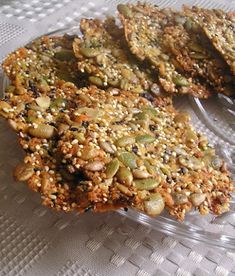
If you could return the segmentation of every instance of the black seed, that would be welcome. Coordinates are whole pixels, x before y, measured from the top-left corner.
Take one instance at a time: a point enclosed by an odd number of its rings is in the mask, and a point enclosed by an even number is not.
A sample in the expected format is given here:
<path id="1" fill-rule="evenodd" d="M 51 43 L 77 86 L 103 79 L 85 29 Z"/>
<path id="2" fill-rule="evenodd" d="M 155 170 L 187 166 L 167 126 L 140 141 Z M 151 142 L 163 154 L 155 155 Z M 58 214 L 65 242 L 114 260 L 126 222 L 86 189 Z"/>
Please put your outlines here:
<path id="1" fill-rule="evenodd" d="M 149 125 L 150 132 L 151 131 L 155 131 L 157 128 L 157 126 L 155 125 Z"/>
<path id="2" fill-rule="evenodd" d="M 87 121 L 83 121 L 82 124 L 83 127 L 87 128 L 89 126 L 89 122 Z"/>
<path id="3" fill-rule="evenodd" d="M 187 169 L 183 167 L 184 168 L 180 168 L 179 172 L 180 174 L 184 174 L 187 173 Z"/>
<path id="4" fill-rule="evenodd" d="M 128 210 L 128 208 L 126 207 L 124 207 L 124 211 L 127 212 Z"/>
<path id="5" fill-rule="evenodd" d="M 132 152 L 137 153 L 138 153 L 138 147 L 136 145 L 132 147 Z"/>
<path id="6" fill-rule="evenodd" d="M 154 101 L 154 97 L 149 93 L 144 93 L 142 94 L 140 95 L 151 102 Z"/>
<path id="7" fill-rule="evenodd" d="M 79 129 L 75 127 L 73 127 L 69 129 L 72 131 L 77 131 Z"/>

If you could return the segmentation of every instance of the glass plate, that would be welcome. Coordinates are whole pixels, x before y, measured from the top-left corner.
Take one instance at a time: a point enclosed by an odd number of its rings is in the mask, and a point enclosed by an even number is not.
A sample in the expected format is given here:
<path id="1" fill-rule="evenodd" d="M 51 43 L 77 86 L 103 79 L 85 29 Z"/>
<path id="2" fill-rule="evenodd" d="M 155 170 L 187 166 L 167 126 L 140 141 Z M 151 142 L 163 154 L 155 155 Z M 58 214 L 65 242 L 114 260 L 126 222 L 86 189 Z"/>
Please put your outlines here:
<path id="1" fill-rule="evenodd" d="M 154 218 L 150 217 L 144 214 L 131 209 L 127 211 L 119 210 L 117 212 L 122 215 L 139 222 L 164 233 L 182 238 L 198 241 L 208 244 L 235 250 L 235 198 L 231 205 L 231 211 L 216 217 L 212 215 L 204 216 L 199 215 L 195 210 L 187 214 L 184 222 L 179 222 L 169 216 L 165 211 L 161 216 Z M 191 116 L 193 125 L 199 130 L 207 135 L 212 143 L 216 145 L 217 152 L 226 160 L 231 172 L 235 175 L 234 166 L 235 160 L 234 156 L 235 150 L 235 133 L 234 129 L 235 115 L 235 105 L 233 100 L 223 96 L 219 95 L 205 101 L 190 97 L 180 97 L 175 99 L 175 106 L 180 110 L 187 111 Z M 12 165 L 16 164 L 18 159 L 22 158 L 22 153 L 19 149 L 14 135 L 8 128 L 5 123 L 0 123 L 0 155 L 2 151 L 6 155 L 6 147 L 10 146 L 7 156 L 7 163 Z M 72 26 L 72 25 L 67 28 L 54 31 L 46 35 L 58 35 L 66 33 L 71 34 L 80 34 L 78 25 Z M 4 91 L 8 83 L 7 79 L 4 75 L 0 75 L 0 91 Z M 115 9 L 116 1 L 111 1 L 109 10 Z M 17 190 L 21 189 L 16 183 L 10 183 Z M 0 173 L 0 181 L 3 182 L 5 175 Z M 29 193 L 32 198 L 32 193 L 24 188 L 24 194 Z M 35 195 L 35 199 L 39 204 L 39 195 Z"/>

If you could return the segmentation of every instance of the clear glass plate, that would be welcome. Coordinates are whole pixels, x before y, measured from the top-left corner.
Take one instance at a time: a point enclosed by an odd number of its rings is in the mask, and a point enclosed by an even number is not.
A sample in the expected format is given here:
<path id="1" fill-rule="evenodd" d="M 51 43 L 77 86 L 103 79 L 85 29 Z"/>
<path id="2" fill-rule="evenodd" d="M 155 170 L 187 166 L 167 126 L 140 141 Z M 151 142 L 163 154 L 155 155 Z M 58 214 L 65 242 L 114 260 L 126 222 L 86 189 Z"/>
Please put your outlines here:
<path id="1" fill-rule="evenodd" d="M 148 216 L 144 214 L 131 209 L 127 211 L 119 210 L 117 212 L 122 215 L 139 222 L 159 231 L 182 238 L 198 241 L 208 244 L 235 250 L 235 198 L 231 205 L 231 211 L 217 217 L 212 215 L 202 216 L 195 211 L 190 212 L 186 217 L 184 222 L 179 222 L 172 218 L 165 211 L 161 216 L 154 218 Z M 212 143 L 216 145 L 217 152 L 226 160 L 231 172 L 235 175 L 234 167 L 235 159 L 235 124 L 235 105 L 233 100 L 220 95 L 217 95 L 208 100 L 201 100 L 190 97 L 180 97 L 175 99 L 175 104 L 176 108 L 186 111 L 191 115 L 193 125 L 201 131 L 206 133 Z M 8 129 L 5 123 L 0 123 L 0 152 L 6 152 L 6 148 L 9 143 L 9 140 L 14 139 L 16 140 L 12 131 Z M 22 158 L 22 153 L 19 149 L 17 143 L 12 140 L 6 162 L 12 166 L 15 164 L 18 158 Z M 77 25 L 61 30 L 52 31 L 49 35 L 57 35 L 66 33 L 73 34 L 79 34 L 79 29 Z M 7 79 L 4 75 L 0 75 L 0 91 L 4 91 L 8 83 Z M 4 181 L 4 174 L 0 174 L 0 182 Z M 10 184 L 18 191 L 19 187 L 13 183 Z M 39 194 L 36 200 L 39 203 Z M 23 193 L 28 193 L 25 188 Z M 31 197 L 33 195 L 29 192 Z M 11 173 L 9 170 L 7 173 Z"/>

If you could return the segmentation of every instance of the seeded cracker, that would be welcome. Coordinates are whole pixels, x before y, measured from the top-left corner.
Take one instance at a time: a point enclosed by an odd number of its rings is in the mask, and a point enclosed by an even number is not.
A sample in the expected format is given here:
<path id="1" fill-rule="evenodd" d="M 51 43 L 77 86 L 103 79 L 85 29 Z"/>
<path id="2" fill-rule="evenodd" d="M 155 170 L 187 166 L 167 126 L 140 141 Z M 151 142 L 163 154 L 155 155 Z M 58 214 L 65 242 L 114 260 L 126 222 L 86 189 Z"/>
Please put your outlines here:
<path id="1" fill-rule="evenodd" d="M 230 197 L 229 192 L 233 191 L 233 186 L 223 163 L 216 155 L 214 149 L 208 145 L 206 138 L 193 130 L 189 123 L 189 117 L 185 114 L 176 112 L 167 98 L 160 98 L 153 103 L 133 93 L 112 89 L 105 91 L 92 87 L 79 92 L 81 98 L 75 109 L 71 109 L 67 114 L 73 126 L 64 132 L 58 143 L 59 152 L 63 154 L 63 162 L 71 174 L 81 172 L 87 180 L 83 181 L 78 187 L 80 195 L 87 195 L 88 200 L 95 210 L 104 210 L 106 202 L 112 205 L 114 199 L 120 202 L 127 201 L 129 206 L 136 208 L 150 215 L 157 215 L 166 207 L 171 214 L 182 220 L 187 212 L 193 207 L 198 208 L 202 215 L 211 211 L 218 214 L 228 209 Z M 87 98 L 81 97 L 84 92 Z M 74 125 L 73 121 L 77 122 L 77 126 Z"/>
<path id="2" fill-rule="evenodd" d="M 129 4 L 121 4 L 117 6 L 120 13 L 120 17 L 124 27 L 125 36 L 131 51 L 134 54 L 141 60 L 150 62 L 159 75 L 159 81 L 166 91 L 172 93 L 191 94 L 197 97 L 203 98 L 207 98 L 210 94 L 206 86 L 202 85 L 196 78 L 192 78 L 186 74 L 182 72 L 182 70 L 172 55 L 167 49 L 163 43 L 162 38 L 164 28 L 169 25 L 176 24 L 173 20 L 172 22 L 173 12 L 169 9 L 162 10 L 154 6 L 139 3 L 135 5 Z"/>
<path id="3" fill-rule="evenodd" d="M 150 215 L 158 215 L 166 208 L 174 216 L 182 220 L 187 212 L 193 207 L 197 208 L 202 215 L 211 211 L 216 214 L 220 214 L 229 209 L 230 194 L 234 189 L 230 178 L 223 162 L 217 156 L 204 137 L 193 130 L 186 114 L 176 112 L 172 105 L 170 98 L 160 98 L 150 101 L 133 93 L 117 89 L 101 90 L 94 86 L 80 89 L 73 83 L 60 79 L 55 72 L 57 68 L 56 62 L 46 63 L 44 69 L 41 60 L 41 52 L 50 51 L 48 61 L 57 59 L 62 47 L 54 47 L 54 39 L 44 38 L 35 42 L 35 50 L 23 48 L 10 55 L 4 63 L 4 69 L 14 85 L 9 87 L 4 101 L 0 101 L 0 115 L 6 118 L 19 135 L 20 144 L 27 153 L 23 163 L 16 167 L 15 176 L 22 181 L 28 181 L 29 186 L 42 194 L 43 204 L 59 210 L 69 211 L 75 209 L 81 212 L 91 209 L 95 211 L 102 211 L 129 206 L 145 212 Z M 72 66 L 73 54 L 67 61 L 63 59 L 62 64 Z M 39 73 L 48 84 L 41 86 Z"/>
<path id="4" fill-rule="evenodd" d="M 200 26 L 204 33 L 208 37 L 215 48 L 221 55 L 230 67 L 233 74 L 235 74 L 235 31 L 234 27 L 235 21 L 235 16 L 234 12 L 229 13 L 219 10 L 214 9 L 212 10 L 195 7 L 191 9 L 185 6 L 184 7 L 184 13 Z"/>
<path id="5" fill-rule="evenodd" d="M 82 19 L 80 23 L 80 27 L 83 34 L 83 38 L 76 38 L 73 44 L 74 52 L 79 61 L 78 64 L 78 69 L 82 72 L 87 72 L 89 75 L 89 81 L 94 84 L 100 87 L 106 87 L 111 86 L 118 87 L 125 90 L 130 90 L 136 93 L 143 93 L 144 91 L 151 90 L 157 94 L 159 91 L 159 87 L 153 80 L 153 76 L 151 71 L 140 64 L 130 52 L 126 44 L 124 36 L 124 31 L 115 25 L 115 22 L 113 18 L 108 18 L 104 23 L 97 19 Z"/>
<path id="6" fill-rule="evenodd" d="M 190 19 L 185 18 L 182 13 L 176 13 L 175 18 L 175 22 L 180 20 L 185 23 L 182 25 L 176 24 L 172 26 L 164 28 L 163 41 L 165 47 L 169 49 L 175 57 L 177 61 L 185 71 L 190 73 L 192 77 L 201 77 L 219 93 L 222 93 L 228 96 L 232 96 L 234 93 L 234 77 L 231 73 L 230 68 L 213 47 L 208 39 L 203 33 L 198 30 L 196 31 L 195 27 Z"/>

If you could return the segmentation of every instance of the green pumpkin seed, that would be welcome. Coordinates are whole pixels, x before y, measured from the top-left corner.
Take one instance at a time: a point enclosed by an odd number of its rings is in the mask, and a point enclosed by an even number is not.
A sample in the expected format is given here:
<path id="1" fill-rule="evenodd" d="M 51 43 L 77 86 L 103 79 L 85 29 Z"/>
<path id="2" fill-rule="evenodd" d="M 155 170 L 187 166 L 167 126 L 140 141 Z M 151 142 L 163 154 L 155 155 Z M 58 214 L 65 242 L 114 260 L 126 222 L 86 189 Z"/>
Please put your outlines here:
<path id="1" fill-rule="evenodd" d="M 158 114 L 158 113 L 154 108 L 148 107 L 147 108 L 143 108 L 143 112 L 147 114 L 152 118 L 156 117 Z"/>
<path id="2" fill-rule="evenodd" d="M 83 160 L 87 160 L 92 159 L 98 156 L 100 152 L 98 149 L 92 148 L 88 146 L 87 146 L 83 148 L 82 152 L 81 157 Z"/>
<path id="3" fill-rule="evenodd" d="M 121 153 L 118 157 L 119 160 L 126 166 L 132 169 L 135 169 L 137 166 L 136 159 L 137 161 L 137 156 L 135 154 L 127 152 L 122 152 L 124 153 Z"/>
<path id="4" fill-rule="evenodd" d="M 198 32 L 200 27 L 198 24 L 190 19 L 187 19 L 184 25 L 187 31 L 192 32 L 190 31 L 194 32 Z"/>
<path id="5" fill-rule="evenodd" d="M 30 127 L 28 130 L 29 134 L 34 137 L 48 139 L 52 137 L 54 135 L 55 131 L 54 127 L 50 125 L 44 124 L 39 124 L 37 127 L 37 128 Z"/>
<path id="6" fill-rule="evenodd" d="M 125 167 L 120 167 L 118 171 L 116 176 L 117 176 L 118 181 L 125 185 L 130 186 L 132 184 L 133 180 L 133 176 L 130 170 Z"/>
<path id="7" fill-rule="evenodd" d="M 96 48 L 82 48 L 84 47 L 80 48 L 80 51 L 83 56 L 90 58 L 94 57 L 100 54 L 101 50 L 102 49 Z"/>
<path id="8" fill-rule="evenodd" d="M 175 84 L 179 86 L 189 86 L 189 81 L 188 83 L 187 79 L 182 76 L 179 76 L 179 75 L 173 78 L 174 85 Z"/>
<path id="9" fill-rule="evenodd" d="M 188 197 L 184 194 L 179 193 L 175 193 L 173 196 L 174 203 L 177 204 L 183 204 L 188 202 Z"/>
<path id="10" fill-rule="evenodd" d="M 196 52 L 203 53 L 204 51 L 203 47 L 200 45 L 194 42 L 193 42 L 188 45 L 189 49 L 190 49 Z"/>
<path id="11" fill-rule="evenodd" d="M 208 56 L 202 53 L 190 53 L 190 57 L 192 57 L 192 58 L 201 60 L 202 58 L 202 60 L 207 59 L 208 59 Z"/>
<path id="12" fill-rule="evenodd" d="M 124 147 L 130 144 L 134 144 L 135 142 L 135 138 L 131 136 L 125 136 L 120 138 L 116 141 L 115 145 L 116 143 L 116 146 L 120 147 Z"/>
<path id="13" fill-rule="evenodd" d="M 150 135 L 146 134 L 142 135 L 138 135 L 136 138 L 136 142 L 144 144 L 146 144 L 154 142 L 156 139 L 156 138 Z"/>
<path id="14" fill-rule="evenodd" d="M 50 108 L 53 109 L 57 109 L 63 107 L 65 107 L 66 103 L 66 100 L 62 98 L 58 98 L 56 99 L 50 104 Z"/>
<path id="15" fill-rule="evenodd" d="M 155 216 L 158 215 L 164 210 L 165 204 L 163 197 L 158 193 L 154 193 L 156 194 L 152 194 L 147 201 L 144 202 L 144 205 L 146 213 L 151 216 Z"/>
<path id="16" fill-rule="evenodd" d="M 203 168 L 203 164 L 202 161 L 198 160 L 196 157 L 192 156 L 179 156 L 179 163 L 183 166 L 189 169 L 196 170 L 202 169 Z"/>
<path id="17" fill-rule="evenodd" d="M 91 76 L 88 78 L 91 83 L 98 86 L 99 87 L 103 87 L 104 85 L 103 81 L 99 77 L 93 76 Z"/>
<path id="18" fill-rule="evenodd" d="M 189 120 L 189 115 L 185 113 L 180 113 L 176 115 L 174 119 L 175 122 L 178 123 L 187 123 Z"/>
<path id="19" fill-rule="evenodd" d="M 206 198 L 206 194 L 203 194 L 195 193 L 191 195 L 190 198 L 191 201 L 193 205 L 197 207 L 198 206 L 204 202 Z"/>
<path id="20" fill-rule="evenodd" d="M 4 101 L 0 101 L 0 115 L 5 118 L 9 117 L 9 111 L 7 111 L 11 109 L 11 107 L 8 103 Z"/>
<path id="21" fill-rule="evenodd" d="M 168 176 L 170 175 L 170 170 L 165 166 L 160 168 L 163 173 L 164 174 Z"/>
<path id="22" fill-rule="evenodd" d="M 87 103 L 91 103 L 92 102 L 90 98 L 91 97 L 86 96 L 88 95 L 83 94 L 79 94 L 78 97 L 79 99 Z"/>
<path id="23" fill-rule="evenodd" d="M 15 177 L 17 181 L 25 181 L 29 179 L 34 173 L 34 169 L 33 168 L 30 164 L 21 163 L 17 165 L 14 171 L 14 177 Z"/>
<path id="24" fill-rule="evenodd" d="M 155 179 L 149 178 L 150 179 L 145 179 L 135 180 L 134 183 L 137 189 L 140 190 L 151 190 L 159 186 L 160 182 Z"/>
<path id="25" fill-rule="evenodd" d="M 196 142 L 198 141 L 198 138 L 196 133 L 192 130 L 187 130 L 185 134 L 185 137 L 186 141 L 191 142 L 191 141 Z"/>
<path id="26" fill-rule="evenodd" d="M 155 167 L 150 164 L 147 160 L 144 160 L 144 164 L 149 174 L 154 175 L 156 171 Z"/>
<path id="27" fill-rule="evenodd" d="M 39 107 L 40 107 L 46 110 L 48 107 L 49 109 L 50 103 L 50 98 L 47 96 L 42 96 L 35 99 L 35 100 Z"/>
<path id="28" fill-rule="evenodd" d="M 55 53 L 54 57 L 59 60 L 62 61 L 68 61 L 74 58 L 74 54 L 72 50 L 63 49 L 59 51 L 60 52 Z"/>
<path id="29" fill-rule="evenodd" d="M 128 196 L 132 196 L 132 192 L 125 186 L 121 184 L 117 183 L 116 186 L 119 190 L 119 191 Z"/>
<path id="30" fill-rule="evenodd" d="M 132 16 L 132 12 L 130 8 L 126 5 L 122 4 L 119 4 L 117 7 L 118 10 L 124 17 L 129 18 Z"/>
<path id="31" fill-rule="evenodd" d="M 100 142 L 100 146 L 105 152 L 109 153 L 114 154 L 115 152 L 114 146 L 109 143 L 110 142 Z"/>
<path id="32" fill-rule="evenodd" d="M 78 143 L 82 143 L 81 144 L 85 142 L 86 140 L 84 133 L 80 132 L 75 132 L 74 134 L 74 138 L 78 140 Z"/>
<path id="33" fill-rule="evenodd" d="M 65 82 L 70 82 L 75 83 L 77 82 L 76 78 L 72 77 L 70 73 L 69 72 L 59 71 L 56 73 L 56 76 L 60 79 L 67 81 Z"/>
<path id="34" fill-rule="evenodd" d="M 147 113 L 143 112 L 140 112 L 136 114 L 135 113 L 134 117 L 139 120 L 147 120 L 148 118 L 148 117 Z"/>
<path id="35" fill-rule="evenodd" d="M 111 178 L 116 174 L 118 170 L 120 165 L 118 160 L 116 159 L 113 160 L 109 163 L 107 164 L 105 173 L 107 177 L 107 178 Z"/>

